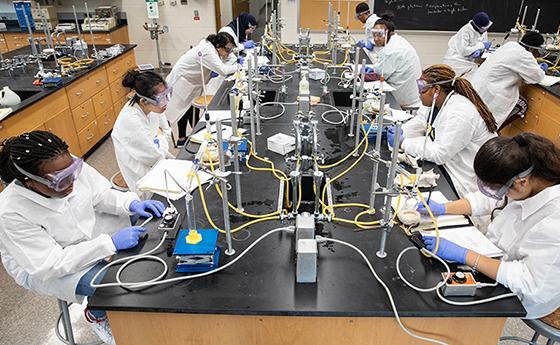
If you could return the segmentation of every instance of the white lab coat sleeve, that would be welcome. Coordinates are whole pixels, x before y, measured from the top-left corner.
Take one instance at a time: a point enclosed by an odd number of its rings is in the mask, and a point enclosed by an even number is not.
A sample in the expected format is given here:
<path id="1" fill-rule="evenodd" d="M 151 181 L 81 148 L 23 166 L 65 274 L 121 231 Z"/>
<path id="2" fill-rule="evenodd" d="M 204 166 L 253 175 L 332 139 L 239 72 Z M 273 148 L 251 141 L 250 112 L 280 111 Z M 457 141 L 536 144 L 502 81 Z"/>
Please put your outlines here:
<path id="1" fill-rule="evenodd" d="M 557 292 L 560 281 L 560 243 L 555 235 L 558 224 L 549 217 L 546 217 L 535 225 L 527 234 L 523 240 L 523 244 L 519 249 L 519 254 L 524 259 L 511 261 L 502 261 L 498 270 L 496 281 L 507 287 L 515 293 L 520 295 L 522 301 L 527 300 L 534 304 L 544 304 L 549 303 L 551 299 L 557 296 Z M 541 315 L 536 317 L 545 316 Z"/>
<path id="2" fill-rule="evenodd" d="M 130 203 L 135 200 L 139 200 L 138 195 L 132 192 L 123 192 L 113 189 L 112 188 L 110 182 L 96 170 L 85 163 L 81 173 L 87 175 L 87 181 L 93 193 L 93 205 L 95 210 L 115 215 L 128 215 L 132 214 L 129 210 Z"/>
<path id="3" fill-rule="evenodd" d="M 423 158 L 433 162 L 439 165 L 445 164 L 447 162 L 463 149 L 471 142 L 475 132 L 475 128 L 469 117 L 462 113 L 460 108 L 454 110 L 442 125 L 435 129 L 435 141 L 428 140 L 426 144 L 425 152 L 423 152 L 424 148 L 424 140 L 416 140 L 419 138 L 414 138 L 408 141 L 405 134 L 405 139 L 402 144 L 403 150 L 407 153 L 417 157 L 423 154 Z"/>
<path id="4" fill-rule="evenodd" d="M 163 112 L 162 114 L 157 115 L 159 116 L 159 127 L 162 132 L 167 140 L 170 142 L 172 141 L 172 130 L 166 117 Z"/>
<path id="5" fill-rule="evenodd" d="M 417 114 L 405 123 L 403 124 L 402 129 L 404 134 L 405 140 L 408 138 L 420 137 L 425 135 L 426 124 L 428 115 L 430 110 L 430 108 L 422 106 L 418 111 Z"/>
<path id="6" fill-rule="evenodd" d="M 130 117 L 127 126 L 129 126 L 129 130 L 120 132 L 123 137 L 123 141 L 127 146 L 127 150 L 134 159 L 148 166 L 153 166 L 161 159 L 166 157 L 167 153 L 167 149 L 161 147 L 157 147 L 153 142 L 153 138 L 150 137 L 150 131 L 146 124 L 142 122 L 139 118 L 134 117 Z M 159 123 L 161 126 L 161 119 Z"/>
<path id="7" fill-rule="evenodd" d="M 237 61 L 237 56 L 235 54 L 231 53 L 230 53 L 227 58 L 224 62 L 227 64 L 231 65 L 236 63 Z"/>
<path id="8" fill-rule="evenodd" d="M 510 65 L 510 68 L 517 72 L 524 82 L 528 84 L 535 84 L 540 82 L 545 78 L 545 73 L 540 67 L 532 55 L 528 54 L 523 54 L 518 61 Z"/>
<path id="9" fill-rule="evenodd" d="M 462 56 L 466 57 L 470 55 L 475 51 L 477 50 L 481 50 L 485 48 L 483 42 L 478 42 L 473 45 L 470 44 L 471 38 L 469 34 L 466 30 L 461 33 L 460 51 L 459 51 Z"/>
<path id="10" fill-rule="evenodd" d="M 42 280 L 63 277 L 70 274 L 76 273 L 90 266 L 98 261 L 114 254 L 116 249 L 110 236 L 106 234 L 102 234 L 90 240 L 62 248 L 41 225 L 31 223 L 22 216 L 14 213 L 4 215 L 0 229 L 0 239 L 9 254 L 30 276 Z"/>
<path id="11" fill-rule="evenodd" d="M 203 59 L 202 58 L 202 63 L 204 67 L 221 75 L 224 76 L 235 73 L 237 70 L 237 64 L 230 65 L 224 64 L 217 53 L 210 53 L 205 55 Z"/>
<path id="12" fill-rule="evenodd" d="M 495 200 L 486 196 L 479 191 L 475 191 L 477 192 L 472 192 L 465 195 L 465 199 L 469 202 L 472 212 L 471 215 L 476 217 L 477 216 L 481 216 L 490 215 L 493 209 L 497 207 L 497 200 Z"/>

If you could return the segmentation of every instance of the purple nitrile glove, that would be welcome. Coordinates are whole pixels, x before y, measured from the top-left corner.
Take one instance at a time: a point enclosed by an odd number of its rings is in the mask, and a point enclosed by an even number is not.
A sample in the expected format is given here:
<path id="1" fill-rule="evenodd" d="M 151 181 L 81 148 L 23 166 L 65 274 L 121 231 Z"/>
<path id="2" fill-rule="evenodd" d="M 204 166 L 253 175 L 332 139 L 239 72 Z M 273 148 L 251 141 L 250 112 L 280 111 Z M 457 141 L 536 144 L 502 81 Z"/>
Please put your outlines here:
<path id="1" fill-rule="evenodd" d="M 243 65 L 245 60 L 244 59 L 243 57 L 239 56 L 238 59 L 238 63 L 241 65 Z"/>
<path id="2" fill-rule="evenodd" d="M 474 51 L 474 52 L 470 54 L 470 57 L 475 58 L 479 58 L 481 54 L 481 51 L 479 50 L 478 50 Z"/>
<path id="3" fill-rule="evenodd" d="M 356 46 L 360 48 L 361 48 L 365 47 L 366 43 L 364 40 L 360 40 L 356 42 Z"/>
<path id="4" fill-rule="evenodd" d="M 434 216 L 440 216 L 445 215 L 446 211 L 445 204 L 441 203 L 439 203 L 433 200 L 429 200 L 428 205 Z M 421 213 L 421 214 L 428 215 L 428 212 L 426 208 L 422 202 L 418 203 L 417 211 Z"/>
<path id="5" fill-rule="evenodd" d="M 114 245 L 117 251 L 122 250 L 128 249 L 134 247 L 138 244 L 140 236 L 145 230 L 145 228 L 138 226 L 129 226 L 119 230 L 111 236 Z"/>
<path id="6" fill-rule="evenodd" d="M 492 42 L 490 41 L 484 41 L 483 44 L 484 44 L 484 48 L 487 50 L 492 46 Z"/>
<path id="7" fill-rule="evenodd" d="M 149 200 L 143 201 L 135 200 L 131 202 L 129 208 L 130 212 L 136 213 L 141 217 L 150 218 L 152 214 L 157 217 L 161 217 L 161 216 L 165 210 L 165 206 L 162 202 L 155 200 Z M 153 212 L 151 214 L 148 210 Z"/>
<path id="8" fill-rule="evenodd" d="M 250 49 L 255 47 L 255 42 L 253 40 L 249 40 L 243 43 L 244 46 L 244 49 Z"/>
<path id="9" fill-rule="evenodd" d="M 388 128 L 387 133 L 387 141 L 389 146 L 391 147 L 395 147 L 395 142 L 394 143 L 395 137 L 395 128 L 396 127 L 392 126 Z M 402 129 L 401 130 L 400 135 L 399 142 L 396 146 L 399 147 L 400 147 L 400 145 L 404 139 L 404 133 Z"/>
<path id="10" fill-rule="evenodd" d="M 372 41 L 368 40 L 365 45 L 365 48 L 370 51 L 374 49 L 375 45 Z"/>
<path id="11" fill-rule="evenodd" d="M 213 78 L 218 77 L 219 74 L 213 71 L 212 71 L 210 75 L 210 78 Z"/>
<path id="12" fill-rule="evenodd" d="M 461 264 L 465 264 L 468 251 L 467 249 L 452 242 L 448 240 L 444 239 L 440 237 L 439 242 L 439 246 L 436 255 L 444 260 L 453 261 Z M 436 238 L 433 236 L 423 236 L 423 240 L 425 244 L 427 249 L 432 252 L 434 251 L 436 243 Z"/>
<path id="13" fill-rule="evenodd" d="M 540 64 L 539 62 L 539 67 L 544 71 L 546 72 L 547 71 L 549 67 L 547 63 L 543 62 L 541 62 Z"/>

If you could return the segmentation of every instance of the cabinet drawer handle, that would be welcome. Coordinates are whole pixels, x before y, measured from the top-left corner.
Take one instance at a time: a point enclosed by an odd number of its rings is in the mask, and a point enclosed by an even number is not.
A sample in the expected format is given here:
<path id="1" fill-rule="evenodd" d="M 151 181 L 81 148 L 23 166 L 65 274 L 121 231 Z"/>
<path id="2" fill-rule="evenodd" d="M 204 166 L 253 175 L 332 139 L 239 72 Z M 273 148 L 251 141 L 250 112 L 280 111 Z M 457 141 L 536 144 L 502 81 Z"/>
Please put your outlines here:
<path id="1" fill-rule="evenodd" d="M 81 116 L 81 118 L 85 118 L 89 116 L 89 112 L 85 112 L 87 113 L 83 113 Z"/>
<path id="2" fill-rule="evenodd" d="M 74 94 L 78 97 L 81 97 L 83 93 L 84 92 L 79 91 Z"/>
<path id="3" fill-rule="evenodd" d="M 99 105 L 103 105 L 107 102 L 103 100 L 99 102 L 101 104 Z"/>
<path id="4" fill-rule="evenodd" d="M 106 121 L 105 120 L 104 125 L 108 125 L 110 122 L 111 121 Z"/>
<path id="5" fill-rule="evenodd" d="M 96 81 L 96 85 L 100 85 L 102 81 L 103 80 L 97 79 Z"/>
<path id="6" fill-rule="evenodd" d="M 92 132 L 91 134 L 87 136 L 86 140 L 88 141 L 92 139 L 94 136 L 94 135 Z"/>

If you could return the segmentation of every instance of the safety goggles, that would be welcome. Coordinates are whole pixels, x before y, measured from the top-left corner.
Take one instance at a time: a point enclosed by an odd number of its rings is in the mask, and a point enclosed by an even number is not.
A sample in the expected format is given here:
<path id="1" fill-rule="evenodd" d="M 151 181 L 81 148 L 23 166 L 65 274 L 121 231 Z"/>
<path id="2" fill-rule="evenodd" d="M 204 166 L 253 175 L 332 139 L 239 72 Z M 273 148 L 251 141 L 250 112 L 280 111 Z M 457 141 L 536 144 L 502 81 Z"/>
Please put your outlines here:
<path id="1" fill-rule="evenodd" d="M 416 82 L 417 83 L 418 91 L 420 94 L 424 94 L 426 92 L 431 88 L 436 85 L 446 84 L 452 82 L 453 80 L 454 79 L 439 81 L 440 82 L 429 83 L 422 79 L 417 79 Z"/>
<path id="2" fill-rule="evenodd" d="M 489 21 L 489 24 L 483 27 L 480 27 L 475 24 L 473 20 L 472 23 L 477 29 L 478 27 L 479 32 L 483 33 L 485 32 L 492 26 L 493 22 L 491 21 Z"/>
<path id="3" fill-rule="evenodd" d="M 538 53 L 538 57 L 542 57 L 543 56 L 547 53 L 545 45 L 538 46 L 534 46 L 526 44 L 521 41 L 517 42 L 522 46 L 526 48 L 533 49 L 537 51 Z"/>
<path id="4" fill-rule="evenodd" d="M 74 158 L 73 156 L 73 161 L 71 165 L 66 168 L 65 169 L 46 174 L 45 177 L 36 176 L 24 170 L 16 164 L 14 164 L 17 170 L 25 176 L 46 186 L 51 189 L 55 190 L 57 192 L 61 192 L 67 189 L 78 177 L 81 171 L 83 164 L 83 160 L 80 158 Z"/>
<path id="5" fill-rule="evenodd" d="M 485 184 L 477 177 L 477 183 L 478 187 L 482 194 L 488 197 L 499 200 L 503 199 L 509 189 L 517 179 L 525 177 L 530 174 L 534 167 L 532 166 L 524 171 L 516 175 L 509 180 L 503 185 L 497 188 Z"/>
<path id="6" fill-rule="evenodd" d="M 166 106 L 170 100 L 172 95 L 172 87 L 167 87 L 164 91 L 156 95 L 151 98 L 137 93 L 138 96 L 142 98 L 147 102 L 153 105 L 160 107 Z"/>
<path id="7" fill-rule="evenodd" d="M 373 37 L 386 37 L 387 33 L 387 30 L 383 29 L 372 29 L 371 32 Z"/>

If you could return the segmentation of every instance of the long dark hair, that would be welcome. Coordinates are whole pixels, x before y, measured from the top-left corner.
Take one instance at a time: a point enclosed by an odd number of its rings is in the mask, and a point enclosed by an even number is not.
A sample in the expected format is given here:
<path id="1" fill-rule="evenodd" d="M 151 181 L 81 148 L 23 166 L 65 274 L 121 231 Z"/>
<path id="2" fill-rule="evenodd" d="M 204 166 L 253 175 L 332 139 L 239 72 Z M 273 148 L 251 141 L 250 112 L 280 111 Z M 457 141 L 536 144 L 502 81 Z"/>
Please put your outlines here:
<path id="1" fill-rule="evenodd" d="M 39 169 L 42 164 L 63 154 L 68 153 L 68 145 L 60 138 L 51 132 L 45 131 L 32 131 L 21 135 L 4 140 L 0 147 L 0 177 L 4 183 L 8 184 L 16 179 L 22 182 L 27 179 L 14 165 L 14 163 L 24 170 L 35 175 L 39 175 Z"/>
<path id="2" fill-rule="evenodd" d="M 482 119 L 483 119 L 489 132 L 494 133 L 497 131 L 497 122 L 487 106 L 478 94 L 469 81 L 461 77 L 457 77 L 454 71 L 448 65 L 442 64 L 435 64 L 425 69 L 422 73 L 422 79 L 429 83 L 435 83 L 445 81 L 450 81 L 447 83 L 440 84 L 442 91 L 448 94 L 454 91 L 470 100 L 475 106 Z"/>
<path id="3" fill-rule="evenodd" d="M 395 31 L 395 25 L 393 20 L 394 16 L 394 13 L 390 12 L 384 12 L 384 13 L 380 15 L 380 19 L 378 19 L 375 23 L 375 25 L 384 25 L 389 35 Z"/>
<path id="4" fill-rule="evenodd" d="M 123 77 L 122 84 L 125 87 L 131 88 L 136 92 L 132 99 L 131 98 L 130 104 L 133 105 L 141 100 L 141 98 L 138 94 L 148 97 L 153 99 L 157 92 L 156 91 L 157 86 L 163 83 L 165 86 L 165 80 L 158 74 L 152 71 L 147 71 L 141 72 L 133 69 L 128 71 L 126 75 Z"/>
<path id="5" fill-rule="evenodd" d="M 228 43 L 235 43 L 233 42 L 233 38 L 232 36 L 228 34 L 223 32 L 220 32 L 216 34 L 211 34 L 205 39 L 209 42 L 216 48 L 224 48 L 226 47 Z"/>

